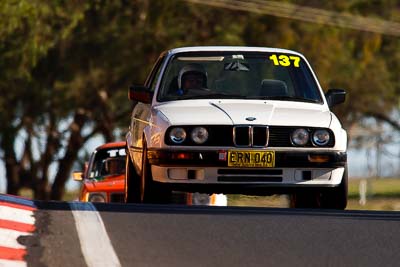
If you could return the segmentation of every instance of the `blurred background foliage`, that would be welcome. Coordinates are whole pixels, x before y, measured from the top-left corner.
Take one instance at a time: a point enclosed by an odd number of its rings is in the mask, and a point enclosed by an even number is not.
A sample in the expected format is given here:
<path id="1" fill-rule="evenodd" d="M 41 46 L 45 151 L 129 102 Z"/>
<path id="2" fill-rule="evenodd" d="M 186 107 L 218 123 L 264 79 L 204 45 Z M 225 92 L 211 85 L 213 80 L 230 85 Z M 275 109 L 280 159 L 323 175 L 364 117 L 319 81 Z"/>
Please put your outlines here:
<path id="1" fill-rule="evenodd" d="M 87 154 L 82 153 L 83 146 L 95 136 L 102 136 L 105 141 L 122 140 L 128 125 L 132 105 L 126 97 L 128 86 L 132 83 L 143 83 L 154 61 L 163 50 L 181 46 L 204 45 L 237 45 L 278 47 L 296 50 L 304 54 L 312 65 L 325 91 L 330 88 L 345 88 L 348 93 L 347 102 L 334 110 L 351 136 L 362 142 L 362 138 L 353 134 L 353 130 L 365 120 L 388 124 L 393 131 L 400 131 L 398 117 L 400 106 L 400 39 L 396 36 L 302 21 L 276 16 L 204 5 L 182 0 L 94 0 L 90 1 L 64 0 L 43 1 L 37 0 L 2 0 L 0 6 L 0 150 L 7 183 L 7 193 L 18 195 L 21 188 L 31 188 L 35 199 L 61 199 L 73 167 L 87 159 Z M 362 0 L 308 1 L 284 1 L 293 4 L 338 12 L 345 12 L 389 21 L 400 22 L 400 1 L 391 0 L 379 1 Z M 264 1 L 257 1 L 261 6 Z"/>

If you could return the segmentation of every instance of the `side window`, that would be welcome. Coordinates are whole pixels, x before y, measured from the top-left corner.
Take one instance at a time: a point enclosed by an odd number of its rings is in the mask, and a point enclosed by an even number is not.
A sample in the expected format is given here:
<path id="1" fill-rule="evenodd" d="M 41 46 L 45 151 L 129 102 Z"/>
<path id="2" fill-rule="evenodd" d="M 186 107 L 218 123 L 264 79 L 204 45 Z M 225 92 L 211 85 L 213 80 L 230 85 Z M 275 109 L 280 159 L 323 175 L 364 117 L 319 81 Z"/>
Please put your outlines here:
<path id="1" fill-rule="evenodd" d="M 150 75 L 146 81 L 145 85 L 152 91 L 154 92 L 156 84 L 156 80 L 157 81 L 161 71 L 162 62 L 164 61 L 165 56 L 161 56 L 157 61 L 154 66 L 152 70 Z"/>

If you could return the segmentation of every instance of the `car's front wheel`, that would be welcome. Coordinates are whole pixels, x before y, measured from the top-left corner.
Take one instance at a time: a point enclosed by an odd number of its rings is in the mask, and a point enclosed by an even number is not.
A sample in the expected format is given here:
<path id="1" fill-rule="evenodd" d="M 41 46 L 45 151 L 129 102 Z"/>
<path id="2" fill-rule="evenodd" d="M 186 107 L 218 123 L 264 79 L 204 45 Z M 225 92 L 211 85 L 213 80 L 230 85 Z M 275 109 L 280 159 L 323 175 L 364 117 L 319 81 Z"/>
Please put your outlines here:
<path id="1" fill-rule="evenodd" d="M 319 208 L 320 206 L 320 194 L 316 192 L 312 191 L 304 191 L 300 192 L 297 192 L 290 195 L 290 207 L 293 208 Z"/>
<path id="2" fill-rule="evenodd" d="M 347 205 L 348 195 L 348 174 L 347 167 L 346 165 L 344 172 L 341 183 L 337 187 L 333 188 L 332 188 L 328 191 L 322 193 L 321 200 L 321 208 L 334 209 L 338 209 L 343 210 L 345 209 Z"/>
<path id="3" fill-rule="evenodd" d="M 335 209 L 343 210 L 347 207 L 348 193 L 348 176 L 347 167 L 346 165 L 344 172 L 341 183 L 336 187 L 327 189 L 321 192 L 315 192 L 311 191 L 307 192 L 301 192 L 293 193 L 290 197 L 290 207 L 295 208 L 312 208 Z"/>
<path id="4" fill-rule="evenodd" d="M 142 165 L 142 173 L 140 181 L 140 194 L 142 203 L 166 204 L 171 202 L 172 191 L 164 186 L 156 182 L 154 182 L 152 178 L 151 167 L 148 161 L 147 152 L 147 146 L 145 141 L 143 146 Z"/>
<path id="5" fill-rule="evenodd" d="M 141 202 L 140 193 L 141 195 L 140 188 L 140 176 L 138 176 L 135 170 L 131 159 L 128 152 L 127 151 L 126 160 L 126 165 L 125 186 L 125 202 L 128 203 L 139 203 Z"/>

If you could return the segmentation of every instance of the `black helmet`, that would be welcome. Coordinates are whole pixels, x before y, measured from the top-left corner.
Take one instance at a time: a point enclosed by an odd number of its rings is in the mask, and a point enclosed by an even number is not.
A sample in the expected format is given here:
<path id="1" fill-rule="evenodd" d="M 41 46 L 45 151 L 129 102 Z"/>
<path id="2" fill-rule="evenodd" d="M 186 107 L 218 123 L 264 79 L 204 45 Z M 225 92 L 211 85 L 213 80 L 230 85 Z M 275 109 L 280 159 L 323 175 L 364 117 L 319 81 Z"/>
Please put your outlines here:
<path id="1" fill-rule="evenodd" d="M 182 83 L 184 75 L 191 73 L 201 74 L 203 77 L 203 87 L 207 87 L 207 73 L 205 69 L 202 65 L 194 63 L 190 63 L 192 64 L 185 65 L 179 72 L 178 79 L 178 88 L 182 89 Z"/>

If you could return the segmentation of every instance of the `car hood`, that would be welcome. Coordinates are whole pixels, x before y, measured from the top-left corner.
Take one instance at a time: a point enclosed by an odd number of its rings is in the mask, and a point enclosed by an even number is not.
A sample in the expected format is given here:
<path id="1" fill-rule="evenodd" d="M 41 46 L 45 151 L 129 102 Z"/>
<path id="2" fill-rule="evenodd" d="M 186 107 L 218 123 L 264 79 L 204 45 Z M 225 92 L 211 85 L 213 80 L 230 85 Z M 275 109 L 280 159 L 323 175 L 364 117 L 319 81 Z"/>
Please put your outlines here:
<path id="1" fill-rule="evenodd" d="M 190 100 L 186 101 L 176 101 L 158 106 L 154 109 L 163 113 L 171 125 L 236 125 L 241 124 L 264 125 L 297 126 L 320 127 L 329 127 L 331 120 L 331 113 L 326 106 L 319 104 L 299 102 L 279 101 L 271 101 L 249 100 L 244 101 L 226 100 Z"/>
<path id="2" fill-rule="evenodd" d="M 107 192 L 123 192 L 124 190 L 125 180 L 125 176 L 123 175 L 112 175 L 100 180 L 88 180 L 84 182 L 87 191 L 90 192 L 96 192 L 100 191 Z"/>

